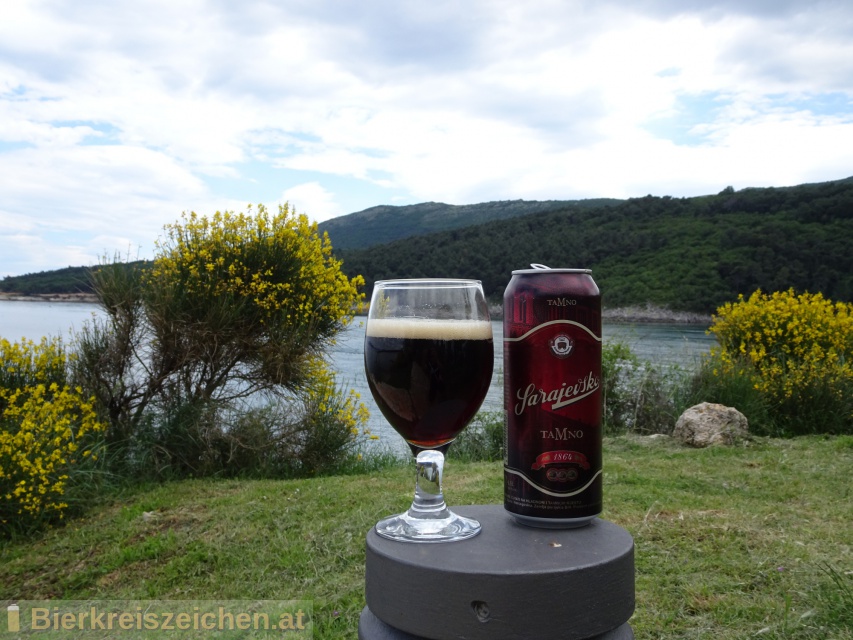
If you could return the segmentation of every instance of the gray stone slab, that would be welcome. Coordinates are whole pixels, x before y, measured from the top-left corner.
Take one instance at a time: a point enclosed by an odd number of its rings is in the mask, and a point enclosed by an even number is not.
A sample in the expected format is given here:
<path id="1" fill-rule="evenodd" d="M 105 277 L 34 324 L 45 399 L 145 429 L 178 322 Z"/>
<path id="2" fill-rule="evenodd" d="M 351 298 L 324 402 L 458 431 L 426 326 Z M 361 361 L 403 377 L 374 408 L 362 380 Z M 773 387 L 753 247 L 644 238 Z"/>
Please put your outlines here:
<path id="1" fill-rule="evenodd" d="M 462 542 L 434 544 L 399 543 L 381 538 L 372 530 L 367 535 L 365 594 L 369 612 L 385 625 L 418 638 L 437 640 L 531 640 L 542 638 L 568 640 L 587 640 L 621 629 L 634 612 L 634 544 L 629 532 L 614 524 L 598 518 L 585 528 L 556 530 L 522 526 L 499 505 L 453 507 L 459 514 L 478 519 L 484 528 L 479 536 Z"/>

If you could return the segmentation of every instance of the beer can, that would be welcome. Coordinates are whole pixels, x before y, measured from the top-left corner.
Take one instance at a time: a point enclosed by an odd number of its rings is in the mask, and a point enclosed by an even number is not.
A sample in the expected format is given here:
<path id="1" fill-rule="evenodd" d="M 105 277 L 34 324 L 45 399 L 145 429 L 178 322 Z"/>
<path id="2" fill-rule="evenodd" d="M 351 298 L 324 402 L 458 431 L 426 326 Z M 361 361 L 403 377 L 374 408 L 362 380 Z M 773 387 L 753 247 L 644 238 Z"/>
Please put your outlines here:
<path id="1" fill-rule="evenodd" d="M 600 292 L 588 269 L 551 269 L 538 264 L 529 269 L 515 270 L 504 294 L 504 390 L 506 443 L 504 466 L 504 508 L 521 523 L 538 527 L 565 528 L 584 526 L 602 511 L 602 397 L 601 360 L 602 340 Z"/>

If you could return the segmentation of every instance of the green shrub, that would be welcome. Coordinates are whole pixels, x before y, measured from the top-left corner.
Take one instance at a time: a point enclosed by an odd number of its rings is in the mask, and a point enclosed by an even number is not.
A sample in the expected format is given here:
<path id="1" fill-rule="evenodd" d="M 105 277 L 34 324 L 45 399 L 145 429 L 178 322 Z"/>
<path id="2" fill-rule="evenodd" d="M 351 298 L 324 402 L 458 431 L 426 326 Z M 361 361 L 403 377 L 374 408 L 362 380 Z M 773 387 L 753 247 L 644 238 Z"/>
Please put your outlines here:
<path id="1" fill-rule="evenodd" d="M 750 431 L 758 435 L 774 432 L 773 419 L 766 400 L 755 386 L 754 371 L 745 363 L 739 361 L 738 366 L 727 367 L 725 375 L 721 375 L 722 365 L 718 352 L 712 352 L 703 359 L 694 373 L 685 379 L 684 383 L 677 391 L 682 409 L 704 402 L 717 403 L 735 408 L 745 415 L 749 423 Z"/>
<path id="2" fill-rule="evenodd" d="M 448 457 L 462 461 L 470 462 L 477 461 L 498 461 L 504 459 L 505 443 L 505 426 L 503 412 L 499 411 L 481 411 L 474 418 L 465 430 L 454 440 L 448 452 Z"/>
<path id="3" fill-rule="evenodd" d="M 632 373 L 639 365 L 639 360 L 627 344 L 619 341 L 612 341 L 604 344 L 602 350 L 602 387 L 603 409 L 603 429 L 605 434 L 611 435 L 624 432 L 628 429 L 628 422 L 627 417 L 633 405 L 632 390 L 630 385 Z"/>
<path id="4" fill-rule="evenodd" d="M 629 432 L 648 434 L 671 432 L 675 421 L 675 403 L 673 399 L 673 388 L 678 384 L 679 370 L 663 370 L 648 362 L 641 362 L 626 343 L 618 341 L 605 343 L 602 350 L 603 430 L 606 435 L 616 435 Z"/>
<path id="5" fill-rule="evenodd" d="M 289 444 L 290 451 L 303 475 L 313 475 L 336 472 L 351 464 L 351 458 L 357 456 L 356 445 L 363 439 L 379 439 L 364 426 L 369 416 L 367 408 L 362 404 L 358 393 L 352 391 L 346 397 L 337 385 L 333 374 L 325 369 L 314 376 L 314 383 L 302 396 L 303 408 L 297 425 L 297 435 Z"/>

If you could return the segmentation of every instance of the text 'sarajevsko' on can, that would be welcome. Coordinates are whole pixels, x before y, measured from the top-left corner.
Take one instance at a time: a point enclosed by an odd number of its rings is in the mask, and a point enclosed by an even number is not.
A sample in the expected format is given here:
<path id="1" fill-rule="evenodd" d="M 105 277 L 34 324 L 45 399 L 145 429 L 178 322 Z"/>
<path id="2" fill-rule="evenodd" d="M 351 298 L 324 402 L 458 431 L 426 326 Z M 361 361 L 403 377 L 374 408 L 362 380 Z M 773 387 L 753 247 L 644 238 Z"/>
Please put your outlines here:
<path id="1" fill-rule="evenodd" d="M 504 294 L 504 391 L 506 442 L 504 468 L 505 509 L 521 523 L 538 527 L 563 528 L 584 526 L 602 512 L 602 421 L 601 364 L 602 342 L 600 292 L 588 269 L 553 269 L 534 264 L 531 269 L 515 270 Z"/>

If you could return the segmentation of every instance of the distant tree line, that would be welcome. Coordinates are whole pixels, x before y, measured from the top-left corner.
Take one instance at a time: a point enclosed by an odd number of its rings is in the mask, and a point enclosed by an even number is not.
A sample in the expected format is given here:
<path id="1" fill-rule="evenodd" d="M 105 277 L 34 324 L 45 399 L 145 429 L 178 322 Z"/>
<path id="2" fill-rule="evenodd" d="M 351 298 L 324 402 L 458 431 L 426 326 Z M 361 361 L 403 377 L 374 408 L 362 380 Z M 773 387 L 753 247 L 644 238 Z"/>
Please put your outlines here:
<path id="1" fill-rule="evenodd" d="M 601 289 L 604 305 L 612 307 L 651 303 L 672 309 L 707 313 L 744 292 L 788 290 L 819 292 L 834 300 L 853 300 L 853 180 L 847 180 L 795 187 L 734 190 L 729 187 L 716 196 L 681 198 L 648 196 L 593 210 L 571 207 L 406 239 L 377 247 L 339 252 L 348 275 L 363 274 L 369 290 L 374 280 L 401 277 L 473 277 L 482 280 L 488 297 L 500 299 L 512 271 L 536 262 L 555 267 L 591 268 Z"/>
<path id="2" fill-rule="evenodd" d="M 0 291 L 4 292 L 31 295 L 61 293 L 93 293 L 93 287 L 90 267 L 68 267 L 61 269 L 17 276 L 8 276 L 0 280 Z"/>
<path id="3" fill-rule="evenodd" d="M 624 201 L 609 200 L 529 202 L 496 202 L 458 207 L 436 203 L 398 207 L 378 207 L 323 223 L 348 277 L 364 276 L 368 295 L 375 280 L 402 277 L 472 277 L 482 280 L 488 297 L 499 301 L 512 271 L 536 262 L 555 267 L 590 268 L 601 289 L 605 307 L 617 307 L 650 303 L 675 310 L 708 313 L 741 294 L 787 290 L 819 292 L 836 301 L 853 301 L 853 177 L 844 180 L 791 187 L 735 190 L 729 186 L 717 195 L 686 198 L 648 196 Z M 0 291 L 36 294 L 91 291 L 89 268 L 80 267 L 2 279 Z M 341 248 L 403 233 L 407 224 L 414 236 L 364 248 Z M 426 232 L 444 223 L 443 231 Z"/>

